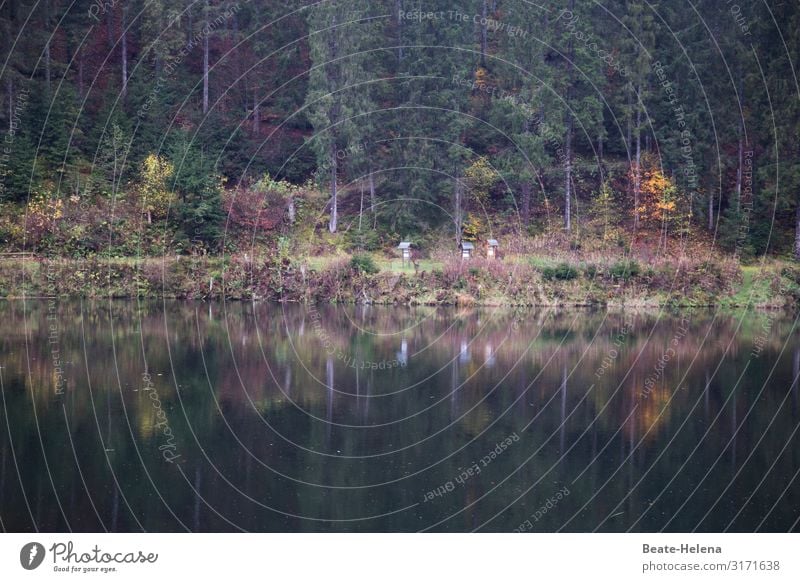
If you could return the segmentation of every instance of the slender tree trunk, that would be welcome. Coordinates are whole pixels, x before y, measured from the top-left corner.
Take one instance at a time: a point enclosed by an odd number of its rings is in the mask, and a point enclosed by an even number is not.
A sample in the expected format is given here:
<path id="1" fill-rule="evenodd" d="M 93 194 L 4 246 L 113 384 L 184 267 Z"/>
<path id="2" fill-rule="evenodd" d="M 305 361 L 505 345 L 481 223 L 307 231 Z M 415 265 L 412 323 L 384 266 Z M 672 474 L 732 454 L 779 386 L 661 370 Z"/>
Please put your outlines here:
<path id="1" fill-rule="evenodd" d="M 460 172 L 457 170 L 455 174 L 454 193 L 454 222 L 456 233 L 456 243 L 460 245 L 461 241 L 463 222 L 463 186 L 461 180 Z"/>
<path id="2" fill-rule="evenodd" d="M 739 116 L 738 133 L 738 162 L 736 184 L 736 205 L 737 215 L 741 208 L 741 201 L 743 174 L 744 150 L 744 123 L 743 114 Z M 743 75 L 740 67 L 739 72 L 739 98 L 742 102 L 743 107 Z"/>
<path id="3" fill-rule="evenodd" d="M 627 93 L 628 99 L 626 121 L 626 151 L 627 157 L 631 160 L 631 152 L 633 136 L 633 105 L 632 101 L 633 87 L 632 82 L 627 85 L 629 89 Z M 633 181 L 632 179 L 628 181 L 628 195 L 633 196 Z"/>
<path id="4" fill-rule="evenodd" d="M 521 204 L 521 216 L 523 225 L 528 226 L 530 222 L 530 211 L 531 203 L 532 185 L 528 180 L 524 180 L 521 185 L 521 193 L 522 197 Z"/>
<path id="5" fill-rule="evenodd" d="M 6 81 L 8 98 L 8 108 L 9 130 L 10 132 L 13 128 L 12 125 L 13 121 L 13 117 L 14 109 L 13 104 L 14 100 L 13 81 L 9 73 Z"/>
<path id="6" fill-rule="evenodd" d="M 709 189 L 708 206 L 708 230 L 713 232 L 714 228 L 714 197 L 713 192 Z"/>
<path id="7" fill-rule="evenodd" d="M 260 135 L 260 101 L 258 97 L 258 91 L 257 86 L 254 86 L 253 91 L 254 105 L 254 109 L 253 130 L 256 135 Z"/>
<path id="8" fill-rule="evenodd" d="M 330 59 L 326 67 L 326 76 L 328 83 L 328 90 L 335 92 L 341 85 L 341 74 L 336 63 L 339 47 L 337 26 L 338 20 L 336 11 L 331 17 L 331 28 L 328 40 L 328 47 Z M 331 132 L 330 149 L 329 154 L 330 158 L 331 186 L 331 209 L 329 227 L 330 233 L 335 233 L 338 225 L 338 203 L 337 180 L 338 163 L 337 156 L 338 133 L 334 128 Z M 341 111 L 340 96 L 335 95 L 328 114 L 330 125 L 335 128 L 339 122 Z"/>
<path id="9" fill-rule="evenodd" d="M 634 193 L 634 229 L 638 229 L 640 220 L 639 210 L 640 206 L 641 167 L 641 133 L 640 129 L 641 119 L 641 109 L 638 100 L 638 89 L 637 92 L 637 104 L 635 132 L 636 146 L 634 173 L 633 181 Z"/>
<path id="10" fill-rule="evenodd" d="M 568 233 L 571 229 L 571 207 L 572 185 L 572 142 L 574 126 L 574 122 L 572 112 L 569 108 L 572 106 L 572 99 L 573 89 L 575 81 L 574 76 L 574 62 L 575 56 L 572 36 L 570 36 L 567 49 L 567 74 L 568 82 L 566 94 L 567 117 L 565 141 L 565 195 L 564 218 L 564 228 Z M 570 0 L 569 5 L 570 12 L 574 11 L 575 0 Z"/>
<path id="11" fill-rule="evenodd" d="M 374 178 L 371 168 L 370 167 L 369 180 L 370 202 L 370 209 L 373 219 L 373 228 L 376 228 L 377 224 L 377 219 L 376 196 Z"/>
<path id="12" fill-rule="evenodd" d="M 82 45 L 79 50 L 78 59 L 78 93 L 80 97 L 84 97 L 84 49 Z"/>
<path id="13" fill-rule="evenodd" d="M 397 56 L 398 62 L 402 60 L 404 55 L 403 49 L 402 34 L 402 21 L 401 14 L 403 11 L 402 0 L 395 0 L 395 10 L 397 29 Z"/>
<path id="14" fill-rule="evenodd" d="M 565 164 L 565 196 L 564 219 L 564 227 L 566 231 L 571 231 L 571 217 L 572 175 L 572 146 L 573 118 L 570 112 L 568 114 L 567 130 L 565 140 L 565 153 L 566 157 Z"/>
<path id="15" fill-rule="evenodd" d="M 209 39 L 210 33 L 208 23 L 208 17 L 209 5 L 207 0 L 206 2 L 205 23 L 204 32 L 203 65 L 203 98 L 202 111 L 204 115 L 208 112 L 209 100 Z"/>
<path id="16" fill-rule="evenodd" d="M 162 69 L 162 55 L 157 49 L 154 53 L 154 75 L 156 80 L 160 78 Z"/>
<path id="17" fill-rule="evenodd" d="M 598 159 L 599 165 L 601 169 L 602 174 L 603 156 L 603 144 L 604 144 L 602 135 L 598 132 L 597 144 L 598 142 Z M 602 182 L 602 176 L 601 178 L 601 184 Z"/>
<path id="18" fill-rule="evenodd" d="M 4 50 L 6 55 L 10 55 L 10 49 L 12 40 L 11 33 L 14 17 L 14 3 L 12 0 L 7 8 L 9 17 L 4 24 L 3 29 L 3 34 L 4 38 L 2 44 Z M 6 83 L 6 88 L 9 112 L 8 116 L 9 122 L 9 132 L 12 128 L 11 126 L 13 115 L 13 82 L 11 74 L 11 67 L 9 63 L 4 72 Z"/>
<path id="19" fill-rule="evenodd" d="M 363 181 L 359 181 L 360 191 L 360 203 L 359 216 L 358 227 L 359 233 L 362 229 L 363 210 L 364 206 L 364 186 Z"/>
<path id="20" fill-rule="evenodd" d="M 736 199 L 736 208 L 737 214 L 741 209 L 741 196 L 742 192 L 743 170 L 744 151 L 743 134 L 743 129 L 740 122 L 738 141 L 738 155 L 736 183 L 735 189 Z"/>
<path id="21" fill-rule="evenodd" d="M 336 140 L 331 140 L 330 152 L 331 168 L 331 207 L 329 227 L 329 231 L 334 234 L 337 230 L 338 212 L 337 172 L 336 144 Z"/>
<path id="22" fill-rule="evenodd" d="M 124 6 L 122 12 L 121 35 L 121 52 L 122 74 L 122 97 L 125 98 L 127 94 L 127 84 L 128 80 L 127 67 L 127 39 L 126 24 L 128 7 Z"/>
<path id="23" fill-rule="evenodd" d="M 480 25 L 480 48 L 481 52 L 480 61 L 482 67 L 486 67 L 486 57 L 488 41 L 488 12 L 487 14 L 488 6 L 488 0 L 482 0 L 482 17 Z"/>
<path id="24" fill-rule="evenodd" d="M 46 86 L 46 90 L 49 95 L 51 92 L 51 70 L 50 47 L 50 40 L 48 39 L 45 46 L 45 68 Z"/>
<path id="25" fill-rule="evenodd" d="M 797 202 L 797 207 L 795 219 L 796 224 L 795 243 L 795 258 L 800 261 L 800 199 Z"/>
<path id="26" fill-rule="evenodd" d="M 113 5 L 106 10 L 106 20 L 107 38 L 107 42 L 109 50 L 112 50 L 114 46 L 113 29 Z"/>

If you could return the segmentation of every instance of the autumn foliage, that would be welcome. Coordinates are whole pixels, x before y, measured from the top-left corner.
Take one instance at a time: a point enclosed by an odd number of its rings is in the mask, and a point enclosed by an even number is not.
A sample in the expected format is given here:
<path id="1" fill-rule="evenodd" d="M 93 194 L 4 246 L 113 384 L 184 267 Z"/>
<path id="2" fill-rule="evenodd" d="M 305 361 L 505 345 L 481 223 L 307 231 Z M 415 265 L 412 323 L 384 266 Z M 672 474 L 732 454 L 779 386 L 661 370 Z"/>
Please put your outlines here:
<path id="1" fill-rule="evenodd" d="M 647 155 L 642 161 L 641 172 L 641 187 L 639 205 L 637 209 L 640 219 L 646 223 L 660 223 L 672 221 L 678 218 L 680 213 L 679 202 L 679 192 L 673 180 L 665 175 L 657 160 Z"/>
<path id="2" fill-rule="evenodd" d="M 243 187 L 227 193 L 224 202 L 224 208 L 228 218 L 229 225 L 234 228 L 250 234 L 262 234 L 276 230 L 287 220 L 292 221 L 292 209 L 295 198 L 299 196 L 299 188 L 285 181 L 276 181 L 266 176 L 250 187 Z"/>

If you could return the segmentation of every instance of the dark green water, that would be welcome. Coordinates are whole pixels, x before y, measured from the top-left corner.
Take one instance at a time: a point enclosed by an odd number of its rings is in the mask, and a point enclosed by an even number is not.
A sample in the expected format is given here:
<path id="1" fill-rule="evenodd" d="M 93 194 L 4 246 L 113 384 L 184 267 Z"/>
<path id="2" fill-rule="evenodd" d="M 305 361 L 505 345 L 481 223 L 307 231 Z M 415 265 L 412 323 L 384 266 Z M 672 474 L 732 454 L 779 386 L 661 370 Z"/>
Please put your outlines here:
<path id="1" fill-rule="evenodd" d="M 778 531 L 797 530 L 800 516 L 800 395 L 796 381 L 800 367 L 800 345 L 792 316 L 778 315 L 611 313 L 356 307 L 335 308 L 240 304 L 37 301 L 0 303 L 2 396 L 0 426 L 0 518 L 5 531 L 473 531 Z"/>

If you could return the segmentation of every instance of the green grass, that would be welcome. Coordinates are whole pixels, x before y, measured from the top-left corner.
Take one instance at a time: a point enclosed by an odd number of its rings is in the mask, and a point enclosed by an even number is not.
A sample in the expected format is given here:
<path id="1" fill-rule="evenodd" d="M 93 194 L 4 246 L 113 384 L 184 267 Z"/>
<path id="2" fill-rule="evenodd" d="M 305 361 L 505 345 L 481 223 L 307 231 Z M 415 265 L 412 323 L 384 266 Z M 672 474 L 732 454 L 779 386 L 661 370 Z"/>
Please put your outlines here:
<path id="1" fill-rule="evenodd" d="M 410 262 L 403 263 L 400 258 L 394 258 L 390 259 L 378 253 L 370 253 L 375 263 L 379 268 L 381 272 L 386 272 L 400 274 L 415 274 L 414 265 Z M 348 258 L 350 255 L 324 255 L 320 256 L 307 257 L 304 261 L 310 268 L 319 271 L 325 269 L 335 262 L 344 258 Z M 431 260 L 424 259 L 418 261 L 420 272 L 441 268 L 442 264 Z"/>
<path id="2" fill-rule="evenodd" d="M 347 255 L 322 255 L 320 256 L 313 256 L 305 258 L 303 262 L 307 264 L 309 268 L 318 271 L 324 270 L 335 262 L 348 257 Z"/>
<path id="3" fill-rule="evenodd" d="M 415 270 L 414 265 L 410 262 L 403 263 L 399 258 L 396 259 L 376 258 L 376 263 L 383 272 L 414 274 Z M 443 267 L 441 263 L 424 259 L 418 261 L 420 272 L 426 271 L 429 272 L 435 269 Z"/>
<path id="4" fill-rule="evenodd" d="M 553 268 L 558 263 L 551 259 L 534 255 L 526 258 L 529 265 L 535 268 L 540 271 L 547 268 Z"/>
<path id="5" fill-rule="evenodd" d="M 749 305 L 753 305 L 769 303 L 771 299 L 775 299 L 770 291 L 770 284 L 774 274 L 772 270 L 767 269 L 762 272 L 762 267 L 759 265 L 742 266 L 742 284 L 735 294 L 721 302 L 725 305 L 743 307 Z"/>

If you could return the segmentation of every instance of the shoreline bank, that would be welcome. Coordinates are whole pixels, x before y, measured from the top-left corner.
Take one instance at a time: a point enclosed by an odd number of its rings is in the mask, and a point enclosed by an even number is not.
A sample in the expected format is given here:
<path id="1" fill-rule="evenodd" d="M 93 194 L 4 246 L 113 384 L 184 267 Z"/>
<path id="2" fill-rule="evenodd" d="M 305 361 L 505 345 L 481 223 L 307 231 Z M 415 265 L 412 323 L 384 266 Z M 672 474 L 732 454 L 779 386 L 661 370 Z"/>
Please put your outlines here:
<path id="1" fill-rule="evenodd" d="M 800 295 L 800 269 L 792 270 L 777 265 L 739 268 L 739 273 L 696 271 L 677 272 L 670 276 L 648 270 L 623 279 L 593 267 L 574 271 L 564 278 L 548 277 L 547 270 L 529 267 L 508 269 L 469 263 L 411 273 L 384 271 L 368 275 L 343 262 L 321 269 L 310 268 L 307 263 L 276 259 L 252 259 L 233 257 L 171 257 L 136 259 L 58 259 L 26 258 L 0 261 L 0 298 L 14 299 L 58 296 L 93 298 L 153 298 L 199 300 L 265 300 L 277 302 L 314 304 L 437 305 L 500 307 L 630 308 L 643 309 L 682 308 L 796 309 Z"/>

